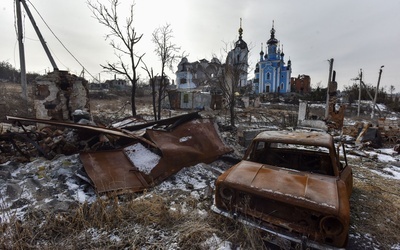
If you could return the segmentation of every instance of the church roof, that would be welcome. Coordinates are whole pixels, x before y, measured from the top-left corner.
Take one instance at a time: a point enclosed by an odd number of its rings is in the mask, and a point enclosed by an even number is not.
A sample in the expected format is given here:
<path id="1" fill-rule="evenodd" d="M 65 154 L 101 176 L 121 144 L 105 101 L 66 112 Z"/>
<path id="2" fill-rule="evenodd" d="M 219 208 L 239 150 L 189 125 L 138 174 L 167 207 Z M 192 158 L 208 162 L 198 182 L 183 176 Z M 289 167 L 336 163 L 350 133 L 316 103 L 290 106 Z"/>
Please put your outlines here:
<path id="1" fill-rule="evenodd" d="M 268 45 L 274 45 L 275 43 L 275 45 L 279 42 L 275 37 L 275 33 L 274 24 L 273 22 L 272 28 L 270 32 L 271 34 L 270 38 L 267 42 Z"/>
<path id="2" fill-rule="evenodd" d="M 240 36 L 238 41 L 235 43 L 235 47 L 239 47 L 241 49 L 246 49 L 248 48 L 247 43 L 243 40 L 242 40 L 241 36 Z"/>
<path id="3" fill-rule="evenodd" d="M 241 49 L 248 49 L 247 43 L 242 39 L 243 30 L 241 26 L 242 26 L 241 23 L 242 19 L 240 19 L 240 27 L 238 31 L 239 33 L 239 40 L 235 43 L 235 47 L 239 47 Z"/>

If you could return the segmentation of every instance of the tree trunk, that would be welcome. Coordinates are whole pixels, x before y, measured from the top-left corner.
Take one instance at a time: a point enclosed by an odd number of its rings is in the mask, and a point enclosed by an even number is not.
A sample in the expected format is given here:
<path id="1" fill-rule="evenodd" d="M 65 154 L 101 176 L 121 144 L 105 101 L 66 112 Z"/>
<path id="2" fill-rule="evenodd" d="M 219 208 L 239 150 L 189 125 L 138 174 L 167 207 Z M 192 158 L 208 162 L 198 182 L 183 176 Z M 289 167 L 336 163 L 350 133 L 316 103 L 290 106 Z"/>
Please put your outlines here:
<path id="1" fill-rule="evenodd" d="M 235 105 L 235 101 L 234 88 L 232 88 L 232 93 L 230 105 L 230 119 L 231 127 L 234 128 L 235 126 L 235 109 L 234 111 Z"/>
<path id="2" fill-rule="evenodd" d="M 152 79 L 151 78 L 152 94 L 152 98 L 153 110 L 154 120 L 157 121 L 158 119 L 157 113 L 156 100 L 156 90 L 154 75 Z"/>
<path id="3" fill-rule="evenodd" d="M 133 82 L 132 80 L 132 84 L 131 99 L 131 104 L 132 116 L 136 116 L 137 114 L 135 102 L 136 86 L 136 82 Z"/>

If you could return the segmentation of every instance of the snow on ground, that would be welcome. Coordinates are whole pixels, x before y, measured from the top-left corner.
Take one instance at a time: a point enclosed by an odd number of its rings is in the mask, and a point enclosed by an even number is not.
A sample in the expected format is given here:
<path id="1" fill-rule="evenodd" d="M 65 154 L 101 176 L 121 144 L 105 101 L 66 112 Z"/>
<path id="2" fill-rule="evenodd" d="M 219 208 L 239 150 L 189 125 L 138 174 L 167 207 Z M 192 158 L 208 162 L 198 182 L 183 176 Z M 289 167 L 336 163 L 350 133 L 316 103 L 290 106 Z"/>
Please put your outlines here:
<path id="1" fill-rule="evenodd" d="M 205 249 L 214 250 L 231 250 L 232 248 L 232 243 L 230 242 L 221 240 L 219 237 L 214 234 L 213 235 L 213 236 L 208 239 L 204 242 L 203 246 Z"/>
<path id="2" fill-rule="evenodd" d="M 9 162 L 0 165 L 0 170 L 10 172 L 10 178 L 5 180 L 0 179 L 0 222 L 8 221 L 12 217 L 16 217 L 22 219 L 27 212 L 32 209 L 38 208 L 61 211 L 67 211 L 71 204 L 87 202 L 93 202 L 96 198 L 95 192 L 91 186 L 80 179 L 75 175 L 76 171 L 82 167 L 78 155 L 66 156 L 61 155 L 51 161 L 41 158 L 35 160 L 26 164 Z"/>
<path id="3" fill-rule="evenodd" d="M 90 203 L 98 198 L 92 186 L 91 186 L 76 175 L 82 167 L 78 155 L 65 156 L 61 155 L 51 161 L 39 158 L 29 163 L 23 164 L 10 162 L 0 165 L 0 170 L 10 172 L 10 176 L 7 180 L 0 179 L 0 221 L 5 222 L 15 216 L 20 219 L 32 208 L 38 208 L 59 211 L 67 211 L 71 205 L 86 202 Z M 152 192 L 163 193 L 179 192 L 183 196 L 172 203 L 170 209 L 178 209 L 183 212 L 188 206 L 183 199 L 186 195 L 200 202 L 205 199 L 211 199 L 214 182 L 220 173 L 231 165 L 222 161 L 217 161 L 210 164 L 201 163 L 181 170 L 144 195 L 152 195 Z M 349 152 L 348 157 L 363 157 L 380 163 L 381 167 L 368 170 L 385 178 L 400 180 L 400 156 L 390 148 L 368 149 L 362 151 L 366 156 L 353 155 Z M 141 143 L 126 148 L 126 152 L 142 172 L 149 171 L 159 162 L 159 156 L 146 149 Z M 214 235 L 204 242 L 204 247 L 208 249 L 228 250 L 233 248 L 231 242 L 224 241 Z M 354 233 L 350 235 L 350 241 L 362 241 L 368 243 L 371 247 L 376 248 L 374 241 L 371 236 Z M 94 238 L 105 234 L 112 240 L 118 241 L 118 236 L 111 233 L 103 232 L 94 229 L 88 233 Z M 206 217 L 209 212 L 202 207 L 194 211 L 201 217 Z M 399 245 L 395 245 L 390 248 L 400 250 Z M 183 141 L 190 138 L 182 138 Z M 348 146 L 348 149 L 355 146 Z"/>
<path id="4" fill-rule="evenodd" d="M 377 150 L 364 150 L 365 153 L 369 154 L 369 157 L 373 159 L 377 159 L 375 160 L 380 163 L 385 163 L 385 167 L 377 169 L 371 169 L 370 171 L 375 173 L 385 178 L 388 178 L 400 180 L 400 155 L 399 155 L 391 148 L 381 148 Z"/>
<path id="5" fill-rule="evenodd" d="M 194 193 L 196 190 L 200 190 L 206 187 L 214 187 L 214 182 L 212 181 L 216 179 L 215 173 L 214 174 L 206 168 L 205 169 L 206 164 L 201 163 L 194 166 L 188 167 L 190 168 L 185 168 L 180 171 L 172 177 L 160 184 L 156 189 L 163 190 L 161 191 L 180 189 L 178 190 L 188 191 L 192 190 Z"/>

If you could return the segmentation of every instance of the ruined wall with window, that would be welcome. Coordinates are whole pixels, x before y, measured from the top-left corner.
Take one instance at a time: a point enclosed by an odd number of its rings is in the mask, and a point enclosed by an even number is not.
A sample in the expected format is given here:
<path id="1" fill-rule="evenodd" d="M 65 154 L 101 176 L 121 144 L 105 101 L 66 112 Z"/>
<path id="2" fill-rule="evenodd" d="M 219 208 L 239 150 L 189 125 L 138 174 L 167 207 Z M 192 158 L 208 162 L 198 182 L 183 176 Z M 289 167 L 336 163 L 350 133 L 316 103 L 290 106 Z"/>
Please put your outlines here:
<path id="1" fill-rule="evenodd" d="M 88 82 L 83 78 L 73 75 L 66 71 L 57 71 L 59 70 L 48 73 L 47 75 L 36 78 L 33 86 L 34 100 L 34 111 L 36 118 L 51 120 L 73 120 L 74 113 L 90 113 L 90 108 L 88 90 Z"/>
<path id="2" fill-rule="evenodd" d="M 297 77 L 292 77 L 291 80 L 291 88 L 292 92 L 301 93 L 301 94 L 305 93 L 309 93 L 311 90 L 311 80 L 310 76 L 306 75 L 300 75 Z"/>

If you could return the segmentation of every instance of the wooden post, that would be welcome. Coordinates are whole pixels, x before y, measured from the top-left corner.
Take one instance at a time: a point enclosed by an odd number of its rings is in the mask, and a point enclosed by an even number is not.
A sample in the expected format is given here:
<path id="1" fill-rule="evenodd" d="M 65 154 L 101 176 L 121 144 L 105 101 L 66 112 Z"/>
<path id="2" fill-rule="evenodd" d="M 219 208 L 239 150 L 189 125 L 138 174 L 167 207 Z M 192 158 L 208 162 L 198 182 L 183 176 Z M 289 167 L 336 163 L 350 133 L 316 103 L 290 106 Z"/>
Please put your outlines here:
<path id="1" fill-rule="evenodd" d="M 330 64 L 329 70 L 329 74 L 327 86 L 326 101 L 325 120 L 326 119 L 328 119 L 329 111 L 329 86 L 331 81 L 333 66 L 334 59 L 332 58 L 329 60 L 328 60 Z"/>
<path id="2" fill-rule="evenodd" d="M 385 66 L 381 66 L 380 69 L 379 74 L 378 81 L 376 89 L 374 98 L 373 103 L 373 107 L 371 115 L 371 118 L 374 118 L 375 107 L 377 98 L 377 96 L 379 89 L 380 81 L 382 72 L 382 68 Z"/>
<path id="3" fill-rule="evenodd" d="M 21 14 L 21 9 L 20 0 L 16 0 L 18 1 L 15 1 L 16 5 L 17 19 L 18 34 L 19 50 L 20 63 L 21 77 L 22 97 L 26 102 L 27 100 L 27 83 L 26 74 L 25 57 L 23 39 L 22 19 Z"/>
<path id="4" fill-rule="evenodd" d="M 359 80 L 360 80 L 359 88 L 359 92 L 358 105 L 357 117 L 359 117 L 360 113 L 361 100 L 361 96 L 362 80 L 362 69 L 360 69 L 360 76 Z"/>

